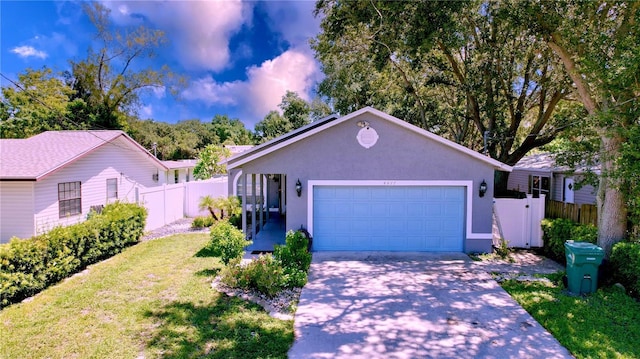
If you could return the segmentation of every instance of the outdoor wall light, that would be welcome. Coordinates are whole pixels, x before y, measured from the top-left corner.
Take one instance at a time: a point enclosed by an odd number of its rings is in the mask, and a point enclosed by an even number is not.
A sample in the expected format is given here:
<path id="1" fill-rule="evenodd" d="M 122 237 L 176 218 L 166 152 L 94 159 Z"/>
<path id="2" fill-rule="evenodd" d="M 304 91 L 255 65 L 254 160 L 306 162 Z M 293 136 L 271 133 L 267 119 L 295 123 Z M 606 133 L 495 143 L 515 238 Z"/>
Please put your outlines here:
<path id="1" fill-rule="evenodd" d="M 302 192 L 302 185 L 299 179 L 298 179 L 295 185 L 295 189 L 297 193 L 298 197 L 300 197 Z"/>
<path id="2" fill-rule="evenodd" d="M 484 179 L 480 184 L 479 189 L 479 197 L 484 197 L 484 196 L 487 191 L 487 184 Z"/>
<path id="3" fill-rule="evenodd" d="M 358 127 L 363 128 L 367 127 L 367 129 L 370 125 L 369 122 L 361 120 L 362 121 L 358 121 L 357 124 Z"/>

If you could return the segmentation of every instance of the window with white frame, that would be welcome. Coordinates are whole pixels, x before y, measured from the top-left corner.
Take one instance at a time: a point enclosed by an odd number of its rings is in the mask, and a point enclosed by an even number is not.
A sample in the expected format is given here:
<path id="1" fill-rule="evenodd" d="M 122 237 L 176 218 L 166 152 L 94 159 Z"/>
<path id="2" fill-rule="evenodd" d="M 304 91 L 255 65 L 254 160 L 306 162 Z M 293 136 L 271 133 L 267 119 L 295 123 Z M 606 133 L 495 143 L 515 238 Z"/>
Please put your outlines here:
<path id="1" fill-rule="evenodd" d="M 62 218 L 82 213 L 81 196 L 81 184 L 80 180 L 75 182 L 67 182 L 58 184 L 59 217 Z"/>
<path id="2" fill-rule="evenodd" d="M 112 178 L 106 180 L 107 201 L 112 200 L 117 200 L 118 198 L 118 185 L 117 178 Z"/>
<path id="3" fill-rule="evenodd" d="M 174 183 L 179 183 L 179 170 L 175 170 L 174 173 Z"/>
<path id="4" fill-rule="evenodd" d="M 541 194 L 545 195 L 547 199 L 549 199 L 550 189 L 550 177 L 546 176 L 530 175 L 529 180 L 529 194 L 532 194 L 532 198 L 539 198 Z"/>

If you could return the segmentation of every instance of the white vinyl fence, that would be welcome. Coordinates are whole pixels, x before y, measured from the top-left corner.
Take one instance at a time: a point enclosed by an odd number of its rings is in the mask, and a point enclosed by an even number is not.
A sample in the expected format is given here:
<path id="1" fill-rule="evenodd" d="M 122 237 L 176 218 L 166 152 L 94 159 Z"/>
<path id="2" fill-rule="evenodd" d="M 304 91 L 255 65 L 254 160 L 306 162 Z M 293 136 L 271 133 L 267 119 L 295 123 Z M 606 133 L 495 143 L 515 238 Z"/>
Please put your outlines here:
<path id="1" fill-rule="evenodd" d="M 204 181 L 188 182 L 186 187 L 185 202 L 185 217 L 194 217 L 198 216 L 209 215 L 208 210 L 200 211 L 198 207 L 201 198 L 208 195 L 214 198 L 221 197 L 228 197 L 228 177 L 222 177 Z"/>
<path id="2" fill-rule="evenodd" d="M 525 199 L 516 199 L 498 198 L 494 199 L 494 227 L 493 231 L 494 245 L 499 244 L 499 240 L 503 238 L 507 241 L 509 247 L 526 248 L 543 246 L 541 222 L 545 215 L 545 196 L 541 194 L 540 198 L 533 198 L 529 195 Z"/>
<path id="3" fill-rule="evenodd" d="M 189 182 L 152 187 L 139 190 L 139 198 L 142 205 L 147 208 L 148 214 L 145 230 L 148 231 L 156 229 L 185 217 L 194 217 L 200 215 L 205 215 L 209 212 L 201 212 L 198 207 L 200 198 L 208 195 L 214 197 L 224 197 L 228 196 L 227 177 L 201 181 Z"/>

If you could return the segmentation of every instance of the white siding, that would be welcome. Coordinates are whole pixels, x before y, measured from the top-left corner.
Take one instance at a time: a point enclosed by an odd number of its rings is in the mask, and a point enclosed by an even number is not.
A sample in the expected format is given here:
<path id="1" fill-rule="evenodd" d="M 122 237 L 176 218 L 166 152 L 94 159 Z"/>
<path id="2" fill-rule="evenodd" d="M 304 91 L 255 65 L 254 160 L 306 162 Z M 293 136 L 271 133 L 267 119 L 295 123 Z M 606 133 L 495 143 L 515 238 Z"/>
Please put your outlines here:
<path id="1" fill-rule="evenodd" d="M 120 140 L 113 144 L 106 144 L 78 160 L 47 176 L 35 184 L 35 224 L 37 233 L 42 233 L 56 226 L 73 224 L 85 220 L 91 206 L 106 204 L 106 180 L 115 177 L 118 181 L 118 199 L 122 201 L 135 202 L 135 186 L 140 188 L 156 186 L 162 183 L 162 172 L 157 183 L 152 177 L 157 171 L 153 163 L 147 159 L 145 154 L 138 149 L 133 148 L 126 140 Z M 82 213 L 77 215 L 59 219 L 58 199 L 58 183 L 80 181 L 82 193 Z"/>
<path id="2" fill-rule="evenodd" d="M 528 187 L 529 175 L 533 175 L 550 176 L 549 172 L 530 170 L 514 169 L 512 173 L 510 174 L 508 182 L 508 189 L 513 190 L 518 190 L 527 193 L 528 191 Z M 574 203 L 579 205 L 582 204 L 596 204 L 596 189 L 590 185 L 586 185 L 578 190 L 574 190 Z M 554 173 L 551 179 L 551 186 L 550 190 L 551 200 L 559 201 L 563 201 L 564 179 L 565 175 L 561 173 Z M 580 176 L 572 176 L 576 182 L 580 180 Z"/>
<path id="3" fill-rule="evenodd" d="M 11 237 L 28 238 L 34 235 L 34 182 L 12 182 L 0 181 L 0 243 L 8 242 Z"/>

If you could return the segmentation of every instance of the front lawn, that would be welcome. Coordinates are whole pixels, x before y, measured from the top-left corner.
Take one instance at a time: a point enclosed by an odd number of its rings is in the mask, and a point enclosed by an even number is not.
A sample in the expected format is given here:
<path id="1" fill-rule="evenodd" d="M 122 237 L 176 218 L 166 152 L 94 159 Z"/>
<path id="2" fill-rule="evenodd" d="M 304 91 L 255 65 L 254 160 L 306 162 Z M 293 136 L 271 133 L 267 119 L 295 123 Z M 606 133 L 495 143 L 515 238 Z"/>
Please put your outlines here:
<path id="1" fill-rule="evenodd" d="M 220 294 L 211 288 L 211 281 L 222 266 L 217 259 L 212 257 L 204 248 L 210 238 L 206 233 L 172 236 L 139 244 L 110 259 L 92 266 L 88 270 L 42 292 L 29 301 L 10 306 L 0 312 L 0 358 L 187 358 L 207 356 L 213 358 L 284 358 L 293 341 L 293 322 L 271 318 L 259 306 Z"/>
<path id="2" fill-rule="evenodd" d="M 605 288 L 585 297 L 569 296 L 561 284 L 561 274 L 547 276 L 554 280 L 554 284 L 538 282 L 520 282 L 511 279 L 502 283 L 504 289 L 563 345 L 577 358 L 640 358 L 640 304 L 625 294 L 620 288 Z"/>

